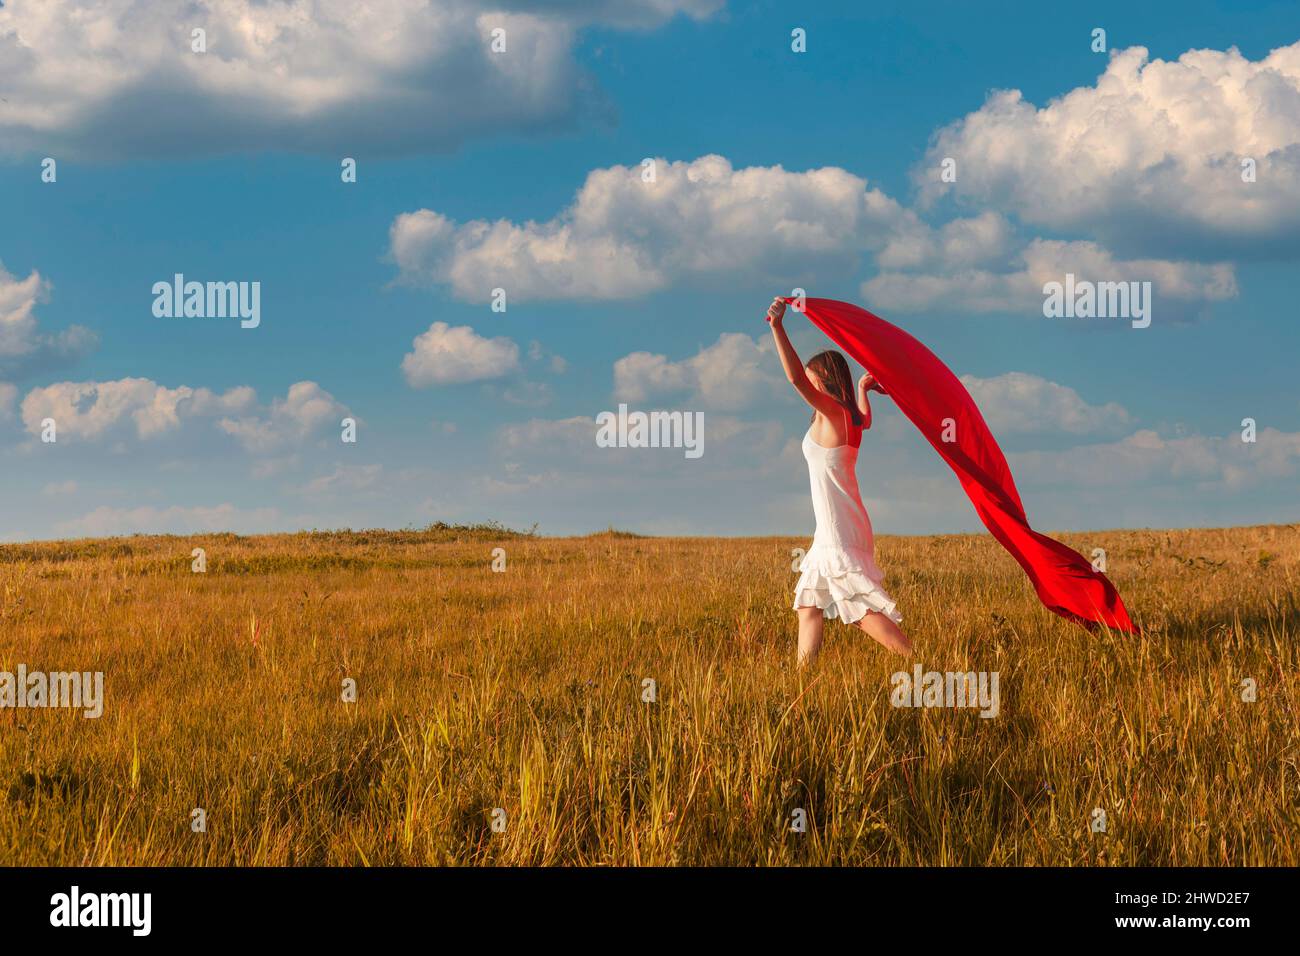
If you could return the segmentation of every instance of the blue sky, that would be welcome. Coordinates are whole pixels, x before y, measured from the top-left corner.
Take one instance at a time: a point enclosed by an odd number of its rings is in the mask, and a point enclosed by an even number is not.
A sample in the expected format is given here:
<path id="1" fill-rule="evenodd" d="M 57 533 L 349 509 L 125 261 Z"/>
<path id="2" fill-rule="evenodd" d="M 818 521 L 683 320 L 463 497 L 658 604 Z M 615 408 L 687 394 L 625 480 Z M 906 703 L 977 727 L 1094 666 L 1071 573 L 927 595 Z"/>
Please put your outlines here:
<path id="1" fill-rule="evenodd" d="M 806 470 L 797 450 L 807 411 L 782 379 L 761 316 L 771 296 L 794 288 L 861 303 L 913 332 L 964 377 L 1008 454 L 1033 524 L 1045 529 L 1296 522 L 1300 432 L 1294 266 L 1300 247 L 1300 45 L 1300 12 L 1291 4 L 870 4 L 726 3 L 715 1 L 394 4 L 375 20 L 345 2 L 304 3 L 196 5 L 183 18 L 163 0 L 101 0 L 76 24 L 58 6 L 8 1 L 0 11 L 0 451 L 8 486 L 0 501 L 0 536 L 8 540 L 155 531 L 384 527 L 492 519 L 560 535 L 616 527 L 661 534 L 810 533 Z M 864 445 L 858 477 L 878 532 L 931 533 L 980 528 L 955 479 L 886 402 L 876 401 L 879 422 Z M 1070 271 L 1101 281 L 1155 280 L 1153 324 L 1043 318 L 1041 279 Z M 705 454 L 595 447 L 593 417 L 618 404 L 705 412 Z M 194 280 L 261 282 L 262 322 L 153 316 L 151 286 L 179 272 Z M 788 325 L 805 357 L 827 344 L 797 316 Z M 338 440 L 344 415 L 361 422 L 355 445 Z M 956 157 L 957 183 L 938 182 L 942 157 Z M 357 159 L 358 182 L 340 182 L 341 158 Z M 1240 157 L 1256 159 L 1258 180 L 1241 182 Z M 640 182 L 642 159 L 656 158 L 657 182 Z M 193 26 L 207 29 L 207 52 L 190 49 Z M 39 440 L 45 416 L 58 422 L 57 442 Z M 506 51 L 490 52 L 492 27 L 506 29 Z M 493 287 L 507 290 L 504 314 L 487 304 Z M 1240 440 L 1244 417 L 1257 420 L 1257 441 Z M 57 160 L 57 182 L 41 181 L 44 158 Z M 1106 29 L 1107 53 L 1092 51 L 1094 27 Z M 807 52 L 791 51 L 793 29 L 806 30 Z"/>

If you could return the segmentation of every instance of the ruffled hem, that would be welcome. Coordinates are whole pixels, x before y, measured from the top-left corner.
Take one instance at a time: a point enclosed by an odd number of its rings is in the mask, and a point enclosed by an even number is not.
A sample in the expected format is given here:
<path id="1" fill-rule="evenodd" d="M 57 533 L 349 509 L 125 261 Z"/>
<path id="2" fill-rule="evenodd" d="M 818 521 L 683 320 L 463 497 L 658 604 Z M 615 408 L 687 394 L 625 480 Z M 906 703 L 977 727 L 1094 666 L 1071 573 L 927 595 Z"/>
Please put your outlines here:
<path id="1" fill-rule="evenodd" d="M 800 566 L 801 575 L 795 587 L 794 608 L 818 607 L 828 619 L 838 618 L 849 624 L 855 623 L 871 611 L 884 614 L 896 623 L 901 624 L 903 619 L 895 603 L 881 585 L 884 576 L 868 553 L 854 549 L 814 549 L 808 552 Z"/>

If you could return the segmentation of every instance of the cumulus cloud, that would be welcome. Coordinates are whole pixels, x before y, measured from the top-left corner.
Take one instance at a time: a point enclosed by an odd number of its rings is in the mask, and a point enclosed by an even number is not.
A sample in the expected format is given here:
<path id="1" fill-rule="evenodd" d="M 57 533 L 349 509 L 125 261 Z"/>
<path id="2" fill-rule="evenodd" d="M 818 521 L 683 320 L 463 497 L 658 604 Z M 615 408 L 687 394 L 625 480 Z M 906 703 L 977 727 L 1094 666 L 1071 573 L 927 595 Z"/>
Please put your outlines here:
<path id="1" fill-rule="evenodd" d="M 637 297 L 709 275 L 735 275 L 755 279 L 782 276 L 808 283 L 818 275 L 851 273 L 864 253 L 873 256 L 880 272 L 861 286 L 862 296 L 879 307 L 907 311 L 941 308 L 964 312 L 1041 310 L 1044 282 L 1062 281 L 1067 272 L 1091 281 L 1151 281 L 1162 318 L 1181 320 L 1203 314 L 1206 304 L 1236 295 L 1235 271 L 1230 264 L 1119 257 L 1097 242 L 1037 238 L 1024 242 L 1006 218 L 989 210 L 934 227 L 858 177 L 834 167 L 794 174 L 777 166 L 736 169 L 722 156 L 707 156 L 691 162 L 657 161 L 655 182 L 644 182 L 641 169 L 618 166 L 591 172 L 570 207 L 546 222 L 474 221 L 459 223 L 428 209 L 399 215 L 390 228 L 390 251 L 405 281 L 446 284 L 461 299 L 486 302 L 496 287 L 522 299 L 611 300 Z"/>
<path id="2" fill-rule="evenodd" d="M 615 399 L 632 403 L 648 402 L 682 396 L 692 404 L 708 408 L 735 410 L 751 405 L 762 396 L 772 393 L 784 381 L 775 374 L 771 347 L 766 340 L 756 341 L 741 333 L 723 333 L 713 345 L 703 348 L 694 356 L 675 362 L 662 355 L 642 351 L 632 353 L 616 361 L 614 365 Z"/>
<path id="3" fill-rule="evenodd" d="M 477 334 L 470 326 L 455 326 L 439 321 L 413 340 L 413 350 L 404 357 L 401 368 L 408 384 L 415 388 L 454 384 L 499 378 L 517 370 L 519 366 L 519 347 L 507 337 L 486 338 Z"/>
<path id="4" fill-rule="evenodd" d="M 116 435 L 122 430 L 133 431 L 138 439 L 151 439 L 178 430 L 184 421 L 247 407 L 254 399 L 253 389 L 245 387 L 231 389 L 221 395 L 207 389 L 184 386 L 169 388 L 145 378 L 127 378 L 114 381 L 63 382 L 31 389 L 22 401 L 21 414 L 24 426 L 33 435 L 41 434 L 41 422 L 47 417 L 55 420 L 60 440 L 68 437 L 86 440 L 95 440 Z"/>
<path id="5" fill-rule="evenodd" d="M 962 375 L 961 380 L 975 401 L 986 421 L 995 434 L 1046 432 L 1065 432 L 1073 434 L 1088 434 L 1123 426 L 1131 420 L 1128 413 L 1119 403 L 1111 402 L 1100 405 L 1090 405 L 1072 388 L 1024 372 L 1011 372 L 991 378 Z"/>
<path id="6" fill-rule="evenodd" d="M 97 0 L 89 3 L 11 3 L 0 6 L 0 84 L 8 101 L 0 104 L 0 140 L 13 150 L 54 149 L 56 155 L 126 156 L 215 152 L 272 147 L 347 155 L 362 147 L 369 154 L 448 148 L 471 137 L 542 130 L 571 124 L 586 112 L 604 109 L 603 100 L 572 58 L 577 32 L 588 25 L 651 28 L 678 14 L 704 19 L 722 6 L 722 0 L 600 0 L 529 4 L 514 0 L 390 0 L 361 4 L 348 0 L 211 0 L 179 6 L 171 0 Z M 192 51 L 194 29 L 206 30 L 206 53 Z M 492 52 L 495 29 L 505 30 L 505 52 Z"/>
<path id="7" fill-rule="evenodd" d="M 913 272 L 885 271 L 863 283 L 860 290 L 865 299 L 885 309 L 912 311 L 940 308 L 958 312 L 1022 311 L 1042 316 L 1045 283 L 1064 282 L 1067 273 L 1087 282 L 1152 282 L 1152 321 L 1182 320 L 1202 314 L 1208 304 L 1237 296 L 1234 266 L 1226 263 L 1206 264 L 1155 259 L 1120 259 L 1095 242 L 1034 239 L 1023 247 L 1009 270 L 947 268 Z"/>
<path id="8" fill-rule="evenodd" d="M 1022 221 L 1061 230 L 1084 231 L 1112 244 L 1131 243 L 1158 252 L 1198 240 L 1222 257 L 1225 242 L 1247 245 L 1300 240 L 1300 41 L 1252 62 L 1236 50 L 1190 50 L 1174 61 L 1151 60 L 1145 47 L 1115 51 L 1096 85 L 1077 88 L 1038 109 L 1015 90 L 993 93 L 983 107 L 937 133 L 916 176 L 927 201 L 949 192 L 963 201 L 1013 211 Z M 942 184 L 935 172 L 944 157 L 957 161 L 956 182 Z M 1256 182 L 1242 182 L 1242 159 L 1255 160 Z"/>
<path id="9" fill-rule="evenodd" d="M 215 428 L 232 436 L 251 453 L 268 453 L 299 444 L 328 427 L 335 427 L 348 410 L 315 382 L 305 381 L 291 385 L 285 397 L 274 399 L 268 407 L 258 407 L 255 390 L 248 386 L 238 386 L 219 393 L 206 388 L 166 387 L 146 378 L 128 378 L 111 381 L 62 382 L 31 389 L 21 402 L 22 425 L 33 435 L 41 435 L 43 419 L 52 418 L 56 423 L 59 440 L 105 441 L 131 438 L 148 441 L 180 433 L 188 426 Z"/>
<path id="10" fill-rule="evenodd" d="M 99 342 L 97 336 L 88 329 L 76 325 L 55 334 L 45 333 L 39 329 L 35 311 L 36 304 L 48 294 L 49 285 L 35 270 L 21 281 L 12 275 L 0 263 L 0 373 L 23 374 L 71 363 L 93 350 Z"/>
<path id="11" fill-rule="evenodd" d="M 933 228 L 910 216 L 900 224 L 898 230 L 876 256 L 876 265 L 885 270 L 924 268 L 940 266 L 946 269 L 964 269 L 997 263 L 1006 258 L 1011 250 L 1014 234 L 1012 226 L 1002 215 L 987 210 L 974 217 L 955 219 L 937 228 Z"/>
<path id="12" fill-rule="evenodd" d="M 1199 435 L 1163 437 L 1153 430 L 1142 430 L 1116 442 L 1081 446 L 1063 451 L 1018 453 L 1007 456 L 1014 473 L 1029 484 L 1106 487 L 1190 483 L 1201 488 L 1239 490 L 1265 481 L 1294 478 L 1300 466 L 1300 433 L 1261 428 L 1254 443 L 1243 442 L 1239 432 L 1220 437 Z"/>
<path id="13" fill-rule="evenodd" d="M 300 444 L 330 428 L 338 428 L 342 418 L 348 414 L 348 409 L 314 381 L 301 381 L 291 385 L 285 397 L 274 399 L 269 408 L 255 414 L 236 417 L 223 417 L 216 423 L 221 430 L 235 437 L 248 451 L 256 453 L 282 452 L 285 448 Z"/>
<path id="14" fill-rule="evenodd" d="M 654 182 L 644 180 L 642 167 L 617 166 L 591 171 L 570 207 L 546 222 L 474 221 L 458 223 L 428 208 L 397 216 L 390 229 L 390 252 L 406 281 L 447 284 L 459 298 L 487 302 L 493 288 L 504 287 L 513 299 L 627 299 L 666 288 L 682 280 L 722 273 L 794 275 L 833 268 L 852 268 L 860 250 L 880 248 L 900 229 L 915 225 L 915 216 L 862 179 L 834 166 L 797 173 L 778 166 L 735 169 L 723 156 L 709 155 L 688 163 L 656 159 Z"/>

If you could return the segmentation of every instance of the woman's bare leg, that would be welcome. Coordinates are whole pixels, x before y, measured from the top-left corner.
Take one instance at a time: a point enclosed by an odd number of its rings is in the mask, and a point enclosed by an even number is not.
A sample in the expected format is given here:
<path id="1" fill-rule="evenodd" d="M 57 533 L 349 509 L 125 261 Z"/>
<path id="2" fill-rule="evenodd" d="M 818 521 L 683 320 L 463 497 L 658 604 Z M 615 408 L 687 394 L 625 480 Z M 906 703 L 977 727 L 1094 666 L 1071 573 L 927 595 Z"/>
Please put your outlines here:
<path id="1" fill-rule="evenodd" d="M 880 612 L 869 612 L 855 623 L 858 627 L 883 646 L 896 653 L 911 656 L 913 649 L 911 641 L 893 620 Z"/>
<path id="2" fill-rule="evenodd" d="M 817 656 L 822 644 L 824 625 L 824 616 L 822 610 L 816 607 L 801 607 L 797 609 L 799 623 L 798 646 L 798 665 L 803 666 L 811 664 Z"/>

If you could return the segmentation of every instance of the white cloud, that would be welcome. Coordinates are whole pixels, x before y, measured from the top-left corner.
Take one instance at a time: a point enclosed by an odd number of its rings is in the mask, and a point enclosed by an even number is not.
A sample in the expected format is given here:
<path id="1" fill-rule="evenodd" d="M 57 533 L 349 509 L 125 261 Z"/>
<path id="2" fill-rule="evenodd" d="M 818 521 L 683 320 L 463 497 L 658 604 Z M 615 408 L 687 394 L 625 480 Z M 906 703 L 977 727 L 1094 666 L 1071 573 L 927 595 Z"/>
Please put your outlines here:
<path id="1" fill-rule="evenodd" d="M 1214 241 L 1221 257 L 1225 240 L 1266 241 L 1300 236 L 1300 42 L 1252 62 L 1235 50 L 1190 50 L 1174 61 L 1152 60 L 1141 46 L 1115 52 L 1095 86 L 1077 88 L 1039 108 L 1024 101 L 1018 90 L 993 93 L 983 107 L 939 132 L 916 176 L 927 201 L 946 191 L 966 201 L 1012 211 L 1026 222 L 1057 229 L 1086 230 L 1107 241 L 1139 240 L 1143 248 L 1176 247 L 1191 237 Z M 935 173 L 944 156 L 957 160 L 956 182 L 943 184 Z M 1241 159 L 1249 157 L 1257 162 L 1257 182 L 1242 182 Z"/>
<path id="2" fill-rule="evenodd" d="M 1120 260 L 1095 242 L 1034 239 L 1020 251 L 1011 270 L 999 272 L 983 269 L 942 268 L 926 272 L 884 272 L 861 284 L 861 293 L 867 301 L 884 309 L 915 311 L 937 308 L 963 312 L 1022 311 L 1041 316 L 1044 299 L 1043 288 L 1047 282 L 1063 282 L 1068 272 L 1077 279 L 1095 282 L 1151 281 L 1153 297 L 1153 321 L 1171 318 L 1181 320 L 1198 313 L 1209 303 L 1237 296 L 1235 272 L 1231 265 L 1148 259 Z"/>
<path id="3" fill-rule="evenodd" d="M 1265 428 L 1258 431 L 1256 443 L 1243 442 L 1239 432 L 1222 437 L 1197 435 L 1166 438 L 1151 430 L 1141 430 L 1117 442 L 1087 445 L 1061 451 L 1016 453 L 1008 456 L 1014 474 L 1029 483 L 1050 485 L 1132 487 L 1184 483 L 1206 488 L 1237 490 L 1271 480 L 1292 478 L 1300 467 L 1300 434 Z"/>
<path id="4" fill-rule="evenodd" d="M 1119 403 L 1111 402 L 1099 406 L 1090 405 L 1073 389 L 1031 374 L 1011 372 L 991 378 L 962 375 L 961 380 L 975 401 L 986 421 L 995 434 L 1038 432 L 1065 432 L 1073 434 L 1087 434 L 1123 426 L 1131 420 L 1128 413 Z"/>
<path id="5" fill-rule="evenodd" d="M 230 389 L 221 395 L 204 388 L 195 389 L 187 386 L 168 388 L 145 378 L 127 378 L 114 381 L 63 382 L 31 389 L 22 401 L 21 413 L 24 426 L 33 435 L 41 434 L 41 422 L 46 418 L 55 419 L 59 441 L 69 437 L 87 440 L 95 440 L 116 435 L 122 428 L 133 429 L 138 439 L 149 439 L 177 431 L 184 421 L 247 407 L 255 397 L 248 387 Z"/>
<path id="6" fill-rule="evenodd" d="M 569 207 L 547 222 L 473 221 L 459 224 L 428 208 L 398 216 L 390 229 L 390 252 L 406 281 L 446 283 L 460 299 L 487 302 L 493 288 L 504 287 L 512 299 L 625 299 L 662 289 L 686 278 L 730 272 L 791 275 L 803 270 L 853 267 L 860 249 L 882 247 L 897 230 L 915 226 L 915 217 L 859 177 L 833 166 L 795 174 L 779 166 L 736 169 L 723 157 L 712 154 L 687 163 L 657 159 L 655 182 L 644 182 L 641 167 L 616 166 L 592 171 Z"/>
<path id="7" fill-rule="evenodd" d="M 770 394 L 784 383 L 775 371 L 776 359 L 767 340 L 756 341 L 741 333 L 723 333 L 713 345 L 703 348 L 695 356 L 675 362 L 660 354 L 635 352 L 617 360 L 614 365 L 614 393 L 617 400 L 632 403 L 649 402 L 672 397 L 684 397 L 691 404 L 711 408 L 734 410 L 751 405 L 759 398 Z"/>
<path id="8" fill-rule="evenodd" d="M 59 155 L 131 156 L 144 154 L 220 152 L 271 147 L 349 155 L 448 148 L 468 138 L 570 125 L 586 109 L 601 106 L 601 98 L 572 58 L 577 31 L 591 24 L 633 28 L 653 27 L 680 13 L 703 19 L 719 9 L 723 0 L 637 0 L 530 5 L 484 0 L 385 0 L 373 4 L 342 0 L 215 0 L 178 6 L 173 0 L 99 0 L 74 4 L 21 2 L 0 6 L 0 85 L 8 102 L 0 104 L 0 140 L 15 150 L 45 149 Z M 191 30 L 206 29 L 207 53 L 192 52 Z M 492 30 L 505 29 L 506 52 L 491 52 Z"/>
<path id="9" fill-rule="evenodd" d="M 933 227 L 858 177 L 834 166 L 795 174 L 777 166 L 736 169 L 722 156 L 707 156 L 691 162 L 658 161 L 656 181 L 645 183 L 638 166 L 592 170 L 571 206 L 547 222 L 473 221 L 459 224 L 429 209 L 398 215 L 390 230 L 390 251 L 405 281 L 446 283 L 460 299 L 485 302 L 499 286 L 515 299 L 613 300 L 641 296 L 708 275 L 739 274 L 755 281 L 780 275 L 807 283 L 818 274 L 852 272 L 863 253 L 872 253 L 881 272 L 860 286 L 865 299 L 880 308 L 910 311 L 937 308 L 969 312 L 1040 310 L 1044 282 L 1063 280 L 1067 271 L 1090 281 L 1151 281 L 1162 319 L 1182 320 L 1200 314 L 1207 303 L 1236 296 L 1235 272 L 1230 264 L 1119 257 L 1096 242 L 1036 238 L 1024 243 L 1004 216 L 988 211 Z M 643 374 L 671 379 L 681 370 L 652 368 L 639 356 Z"/>
<path id="10" fill-rule="evenodd" d="M 222 417 L 217 424 L 220 429 L 233 436 L 249 451 L 256 453 L 277 452 L 306 441 L 330 428 L 340 428 L 341 419 L 348 414 L 348 409 L 315 382 L 301 381 L 291 385 L 285 397 L 274 399 L 269 409 L 256 414 L 237 417 Z"/>
<path id="11" fill-rule="evenodd" d="M 451 326 L 441 320 L 413 340 L 413 350 L 403 358 L 402 371 L 409 385 L 417 388 L 499 378 L 517 370 L 519 365 L 519 348 L 513 341 L 504 337 L 487 338 L 480 336 L 469 326 Z"/>
<path id="12" fill-rule="evenodd" d="M 78 483 L 74 480 L 66 480 L 61 482 L 51 482 L 44 485 L 41 490 L 42 495 L 50 497 L 61 497 L 73 495 L 78 491 Z"/>
<path id="13" fill-rule="evenodd" d="M 12 275 L 0 263 L 0 372 L 23 374 L 72 362 L 93 350 L 98 343 L 98 337 L 88 329 L 75 325 L 56 334 L 40 332 L 34 306 L 48 294 L 49 286 L 35 270 L 21 281 Z"/>
<path id="14" fill-rule="evenodd" d="M 185 386 L 170 388 L 144 378 L 128 378 L 112 381 L 61 382 L 31 389 L 21 403 L 22 424 L 31 435 L 41 435 L 43 419 L 52 418 L 56 422 L 58 440 L 109 441 L 131 437 L 146 442 L 182 432 L 188 426 L 215 427 L 237 439 L 250 453 L 269 453 L 300 444 L 328 427 L 336 427 L 348 410 L 315 382 L 305 381 L 291 385 L 285 397 L 273 399 L 269 407 L 259 408 L 254 389 L 242 385 L 218 394 L 210 389 Z"/>
<path id="15" fill-rule="evenodd" d="M 1011 248 L 1014 233 L 1009 222 L 999 214 L 987 211 L 973 217 L 955 219 L 934 230 L 919 220 L 909 219 L 876 256 L 876 264 L 883 269 L 917 269 L 929 266 L 941 266 L 948 269 L 966 269 L 996 262 L 1006 257 Z"/>

